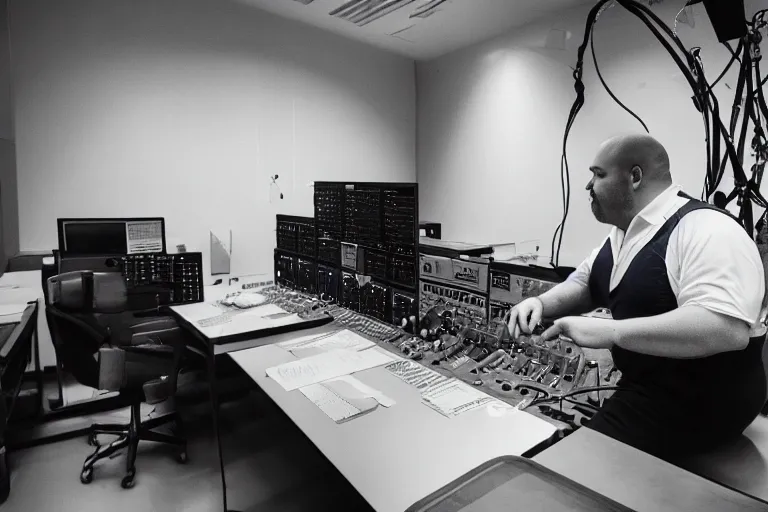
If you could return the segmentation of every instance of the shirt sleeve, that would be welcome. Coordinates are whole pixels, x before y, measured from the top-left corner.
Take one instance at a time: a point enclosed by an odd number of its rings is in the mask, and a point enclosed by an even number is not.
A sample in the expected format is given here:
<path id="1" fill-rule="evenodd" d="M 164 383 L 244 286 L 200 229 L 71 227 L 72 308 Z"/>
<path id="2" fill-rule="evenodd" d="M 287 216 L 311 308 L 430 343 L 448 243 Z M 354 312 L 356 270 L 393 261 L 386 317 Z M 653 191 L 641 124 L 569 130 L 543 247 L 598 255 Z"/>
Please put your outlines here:
<path id="1" fill-rule="evenodd" d="M 678 290 L 677 299 L 679 307 L 699 306 L 715 312 L 742 320 L 752 326 L 758 318 L 765 293 L 764 270 L 756 245 L 734 220 L 716 211 L 707 209 L 691 212 L 682 219 L 670 238 L 668 251 L 672 251 L 666 260 L 678 263 L 677 275 L 670 275 L 671 284 Z"/>
<path id="2" fill-rule="evenodd" d="M 605 243 L 605 239 L 597 248 L 593 250 L 591 254 L 577 267 L 575 271 L 571 273 L 567 279 L 568 282 L 575 283 L 586 289 L 589 285 L 589 278 L 591 274 L 592 267 L 597 256 Z"/>

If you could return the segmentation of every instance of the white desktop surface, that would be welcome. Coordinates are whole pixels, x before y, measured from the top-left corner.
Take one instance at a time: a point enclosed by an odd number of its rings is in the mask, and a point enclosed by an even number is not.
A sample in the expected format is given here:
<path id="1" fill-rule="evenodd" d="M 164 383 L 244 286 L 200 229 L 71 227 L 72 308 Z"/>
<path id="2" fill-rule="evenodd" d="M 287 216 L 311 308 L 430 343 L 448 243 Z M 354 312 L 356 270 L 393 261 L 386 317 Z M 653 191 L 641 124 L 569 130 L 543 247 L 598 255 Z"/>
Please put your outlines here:
<path id="1" fill-rule="evenodd" d="M 209 339 L 213 340 L 222 337 L 258 331 L 264 329 L 299 323 L 304 321 L 295 314 L 290 314 L 276 318 L 265 318 L 265 312 L 271 314 L 285 311 L 275 305 L 269 304 L 241 310 L 235 310 L 228 322 L 216 325 L 202 326 L 197 322 L 204 319 L 224 314 L 226 311 L 208 302 L 203 302 L 170 307 L 174 312 L 183 318 Z"/>
<path id="2" fill-rule="evenodd" d="M 21 302 L 19 303 L 0 303 L 0 324 L 16 323 L 20 322 L 23 316 L 23 313 L 29 305 L 27 302 Z"/>
<path id="3" fill-rule="evenodd" d="M 525 412 L 506 410 L 501 414 L 494 408 L 482 407 L 450 419 L 422 404 L 419 392 L 381 367 L 355 373 L 356 378 L 395 400 L 396 404 L 389 408 L 379 407 L 371 413 L 342 424 L 336 424 L 298 390 L 288 392 L 265 374 L 266 369 L 296 359 L 290 353 L 274 344 L 231 353 L 231 356 L 292 420 L 370 504 L 378 512 L 402 512 L 418 501 L 488 460 L 505 455 L 520 455 L 550 438 L 556 432 L 554 426 Z M 300 331 L 293 336 L 305 335 L 307 331 Z"/>
<path id="4" fill-rule="evenodd" d="M 38 307 L 37 326 L 38 344 L 40 355 L 40 362 L 42 367 L 56 365 L 56 357 L 47 322 L 40 270 L 33 271 L 6 272 L 0 278 L 0 304 L 18 304 L 38 300 Z M 13 322 L 18 320 L 0 317 L 0 322 Z M 34 367 L 31 361 L 28 371 Z"/>
<path id="5" fill-rule="evenodd" d="M 599 493 L 639 512 L 747 512 L 768 511 L 768 506 L 638 450 L 590 429 L 582 428 L 536 456 L 533 460 L 558 473 Z"/>

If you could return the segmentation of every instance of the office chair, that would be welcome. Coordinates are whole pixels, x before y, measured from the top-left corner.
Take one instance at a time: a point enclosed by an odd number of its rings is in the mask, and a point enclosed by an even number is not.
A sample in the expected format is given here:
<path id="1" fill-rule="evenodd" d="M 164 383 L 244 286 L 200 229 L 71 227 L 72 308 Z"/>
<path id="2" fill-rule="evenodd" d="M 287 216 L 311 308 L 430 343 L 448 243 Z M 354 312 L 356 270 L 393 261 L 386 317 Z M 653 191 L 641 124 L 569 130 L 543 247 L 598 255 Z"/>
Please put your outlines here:
<path id="1" fill-rule="evenodd" d="M 56 352 L 64 367 L 82 384 L 98 389 L 116 391 L 130 400 L 130 422 L 126 424 L 93 424 L 90 431 L 89 443 L 98 447 L 84 462 L 80 477 L 83 484 L 92 482 L 95 463 L 127 447 L 126 474 L 121 483 L 123 488 L 132 488 L 135 482 L 135 461 L 139 441 L 144 440 L 171 444 L 177 448 L 177 459 L 181 464 L 187 461 L 186 442 L 181 435 L 181 421 L 176 413 L 172 412 L 141 422 L 141 403 L 156 404 L 175 395 L 178 374 L 186 347 L 181 329 L 169 317 L 114 331 L 100 323 L 100 315 L 122 312 L 127 301 L 127 288 L 119 273 L 98 273 L 84 271 L 62 274 L 48 279 L 48 311 L 51 329 L 57 333 Z M 161 434 L 152 430 L 169 422 L 176 422 L 176 435 Z M 117 435 L 118 439 L 107 445 L 99 445 L 97 436 L 101 434 Z"/>
<path id="2" fill-rule="evenodd" d="M 48 285 L 48 279 L 59 274 L 58 270 L 59 252 L 54 250 L 54 263 L 43 263 L 42 272 L 42 288 L 46 306 L 44 311 L 50 335 L 56 354 L 56 364 L 57 396 L 48 398 L 49 411 L 44 415 L 44 421 L 55 421 L 60 419 L 104 412 L 126 407 L 130 405 L 129 397 L 114 393 L 100 395 L 92 398 L 79 400 L 69 403 L 65 403 L 64 387 L 65 373 L 76 373 L 72 370 L 83 364 L 92 365 L 77 357 L 72 358 L 68 357 L 69 351 L 62 350 L 63 346 L 71 347 L 74 342 L 65 339 L 55 327 L 55 322 L 47 308 L 50 304 Z M 63 364 L 66 358 L 68 365 Z M 90 382 L 96 382 L 91 377 Z M 75 332 L 76 337 L 80 332 Z"/>

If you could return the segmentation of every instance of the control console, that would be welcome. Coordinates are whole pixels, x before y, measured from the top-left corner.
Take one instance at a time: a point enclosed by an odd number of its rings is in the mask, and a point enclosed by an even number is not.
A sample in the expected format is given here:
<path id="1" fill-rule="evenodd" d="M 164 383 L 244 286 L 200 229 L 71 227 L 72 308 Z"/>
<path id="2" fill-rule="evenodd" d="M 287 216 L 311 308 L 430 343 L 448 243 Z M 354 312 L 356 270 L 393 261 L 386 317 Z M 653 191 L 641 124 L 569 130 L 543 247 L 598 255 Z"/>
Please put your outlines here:
<path id="1" fill-rule="evenodd" d="M 421 253 L 420 258 L 420 292 L 419 311 L 423 318 L 433 307 L 440 307 L 448 311 L 453 322 L 463 325 L 480 326 L 488 322 L 489 306 L 488 286 L 489 260 L 480 258 L 453 258 Z"/>
<path id="2" fill-rule="evenodd" d="M 129 306 L 132 309 L 148 309 L 162 305 L 174 305 L 199 302 L 204 301 L 202 259 L 201 253 L 183 253 L 170 255 L 154 254 L 139 254 L 122 256 L 120 267 L 121 273 L 127 285 Z"/>

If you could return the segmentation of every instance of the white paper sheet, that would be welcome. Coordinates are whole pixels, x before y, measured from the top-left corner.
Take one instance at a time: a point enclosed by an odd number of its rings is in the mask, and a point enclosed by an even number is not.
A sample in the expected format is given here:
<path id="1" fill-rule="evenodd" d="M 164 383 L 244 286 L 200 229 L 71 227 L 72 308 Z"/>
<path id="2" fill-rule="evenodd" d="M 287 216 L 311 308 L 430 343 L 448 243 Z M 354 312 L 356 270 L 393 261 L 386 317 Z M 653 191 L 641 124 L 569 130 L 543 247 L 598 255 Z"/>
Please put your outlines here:
<path id="1" fill-rule="evenodd" d="M 316 340 L 333 335 L 339 331 L 332 331 L 318 334 L 316 333 L 305 335 L 290 339 L 286 341 L 278 343 L 275 345 L 287 351 L 290 351 L 295 348 L 300 348 L 309 344 Z"/>
<path id="2" fill-rule="evenodd" d="M 413 361 L 404 359 L 393 362 L 387 365 L 386 369 L 408 384 L 413 386 L 421 391 L 425 391 L 431 386 L 445 382 L 450 379 L 442 375 Z"/>
<path id="3" fill-rule="evenodd" d="M 376 401 L 371 398 L 364 400 L 347 400 L 322 384 L 314 384 L 300 388 L 300 391 L 322 411 L 330 418 L 337 423 L 342 423 L 371 410 L 375 409 L 377 405 Z"/>
<path id="4" fill-rule="evenodd" d="M 369 386 L 352 376 L 347 375 L 324 382 L 323 385 L 331 385 L 336 382 L 343 382 L 348 384 L 361 393 L 363 397 L 370 397 L 375 399 L 381 405 L 388 408 L 395 405 L 395 401 L 380 391 Z"/>
<path id="5" fill-rule="evenodd" d="M 162 225 L 160 221 L 135 221 L 126 223 L 126 232 L 127 250 L 128 254 L 161 252 L 163 248 L 163 240 Z"/>
<path id="6" fill-rule="evenodd" d="M 202 333 L 211 338 L 248 332 L 254 332 L 264 329 L 295 323 L 301 321 L 297 315 L 288 312 L 273 304 L 267 304 L 248 309 L 235 309 L 210 316 L 206 316 L 196 320 L 197 327 Z M 205 311 L 215 312 L 218 308 L 203 304 L 209 308 Z"/>
<path id="7" fill-rule="evenodd" d="M 24 303 L 20 303 L 18 304 L 0 304 L 0 317 L 5 317 L 12 316 L 21 315 L 28 306 L 28 304 Z M 0 320 L 7 320 L 7 318 L 0 318 Z"/>
<path id="8" fill-rule="evenodd" d="M 339 349 L 283 364 L 266 370 L 266 374 L 288 391 L 367 369 L 386 364 L 392 362 L 393 357 L 377 348 L 368 350 L 358 351 Z"/>
<path id="9" fill-rule="evenodd" d="M 338 332 L 317 336 L 311 337 L 301 340 L 297 343 L 297 340 L 291 340 L 288 347 L 280 344 L 281 348 L 287 349 L 297 357 L 302 358 L 312 356 L 322 352 L 325 352 L 336 349 L 344 349 L 357 351 L 367 349 L 376 345 L 374 343 L 359 335 L 349 330 L 343 330 Z"/>
<path id="10" fill-rule="evenodd" d="M 422 393 L 422 399 L 427 405 L 448 417 L 453 417 L 497 400 L 481 391 L 456 379 L 450 379 L 449 381 L 440 383 L 432 386 Z"/>

